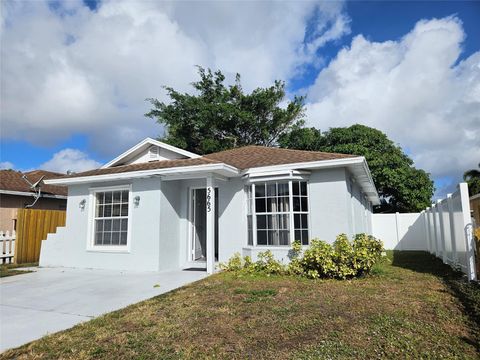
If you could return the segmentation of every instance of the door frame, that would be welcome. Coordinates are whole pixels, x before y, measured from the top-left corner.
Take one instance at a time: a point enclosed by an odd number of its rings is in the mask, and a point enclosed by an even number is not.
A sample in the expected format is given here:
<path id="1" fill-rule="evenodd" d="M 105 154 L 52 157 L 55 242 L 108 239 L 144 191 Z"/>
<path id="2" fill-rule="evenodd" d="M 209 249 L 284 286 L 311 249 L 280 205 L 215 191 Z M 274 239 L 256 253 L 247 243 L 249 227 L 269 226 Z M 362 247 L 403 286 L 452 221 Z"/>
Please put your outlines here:
<path id="1" fill-rule="evenodd" d="M 188 188 L 188 236 L 187 259 L 188 262 L 198 263 L 202 264 L 207 262 L 205 261 L 198 261 L 194 259 L 195 255 L 195 251 L 194 247 L 195 241 L 194 237 L 195 233 L 195 225 L 193 221 L 195 207 L 193 202 L 194 200 L 194 191 L 200 189 L 206 189 L 206 186 L 192 186 Z M 219 214 L 218 213 L 218 205 L 215 208 L 215 220 L 216 224 L 215 228 L 218 229 Z M 214 190 L 216 194 L 216 200 L 214 206 L 217 205 L 218 201 L 219 188 L 215 185 Z M 218 230 L 215 235 L 218 239 Z"/>

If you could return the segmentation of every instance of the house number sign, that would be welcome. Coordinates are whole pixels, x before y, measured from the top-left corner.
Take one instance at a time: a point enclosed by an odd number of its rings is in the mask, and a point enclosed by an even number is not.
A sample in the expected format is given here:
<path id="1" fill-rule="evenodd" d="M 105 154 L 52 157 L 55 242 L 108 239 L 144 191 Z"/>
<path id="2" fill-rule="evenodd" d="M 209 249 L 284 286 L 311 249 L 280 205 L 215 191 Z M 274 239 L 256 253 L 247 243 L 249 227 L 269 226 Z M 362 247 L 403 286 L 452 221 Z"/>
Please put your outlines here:
<path id="1" fill-rule="evenodd" d="M 206 204 L 207 208 L 207 212 L 211 212 L 211 196 L 212 188 L 210 187 L 207 188 Z"/>

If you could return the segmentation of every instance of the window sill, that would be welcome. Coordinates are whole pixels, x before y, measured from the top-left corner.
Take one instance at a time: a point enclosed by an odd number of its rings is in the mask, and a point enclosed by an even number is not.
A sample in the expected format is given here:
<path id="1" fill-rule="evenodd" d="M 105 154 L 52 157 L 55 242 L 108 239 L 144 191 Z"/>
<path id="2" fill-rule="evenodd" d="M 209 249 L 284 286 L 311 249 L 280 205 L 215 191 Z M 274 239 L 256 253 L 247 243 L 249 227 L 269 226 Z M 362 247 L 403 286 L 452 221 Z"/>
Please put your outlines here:
<path id="1" fill-rule="evenodd" d="M 292 249 L 292 246 L 290 245 L 271 245 L 273 246 L 265 245 L 259 245 L 255 246 L 251 245 L 246 245 L 248 246 L 244 246 L 243 249 L 254 250 L 288 250 Z M 308 248 L 309 245 L 302 245 L 302 248 Z"/>
<path id="2" fill-rule="evenodd" d="M 108 253 L 118 253 L 129 254 L 130 252 L 130 250 L 126 247 L 116 248 L 96 247 L 90 247 L 86 249 L 87 252 L 91 252 Z"/>

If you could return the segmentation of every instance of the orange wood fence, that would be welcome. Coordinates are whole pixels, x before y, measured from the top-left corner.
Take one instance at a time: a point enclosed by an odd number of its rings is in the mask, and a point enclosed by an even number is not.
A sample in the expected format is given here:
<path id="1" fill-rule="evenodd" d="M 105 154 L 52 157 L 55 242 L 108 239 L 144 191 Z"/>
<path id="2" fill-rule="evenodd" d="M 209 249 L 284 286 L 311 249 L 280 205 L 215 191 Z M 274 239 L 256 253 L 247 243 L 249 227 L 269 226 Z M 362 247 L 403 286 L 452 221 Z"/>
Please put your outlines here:
<path id="1" fill-rule="evenodd" d="M 47 238 L 47 233 L 55 233 L 58 226 L 65 226 L 66 215 L 66 211 L 55 210 L 18 209 L 15 248 L 15 262 L 18 264 L 25 263 L 38 262 L 40 255 L 41 241 Z"/>

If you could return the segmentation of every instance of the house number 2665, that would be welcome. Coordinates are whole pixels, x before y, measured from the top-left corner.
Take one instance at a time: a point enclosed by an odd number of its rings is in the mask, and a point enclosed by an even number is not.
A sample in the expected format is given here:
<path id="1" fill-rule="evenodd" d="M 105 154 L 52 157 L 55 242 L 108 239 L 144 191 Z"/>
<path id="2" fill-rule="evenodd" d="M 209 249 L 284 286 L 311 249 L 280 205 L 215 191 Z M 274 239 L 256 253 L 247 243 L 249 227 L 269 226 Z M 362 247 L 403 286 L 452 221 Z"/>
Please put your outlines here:
<path id="1" fill-rule="evenodd" d="M 212 190 L 211 187 L 208 187 L 207 190 L 206 202 L 207 212 L 211 212 L 211 194 Z"/>

